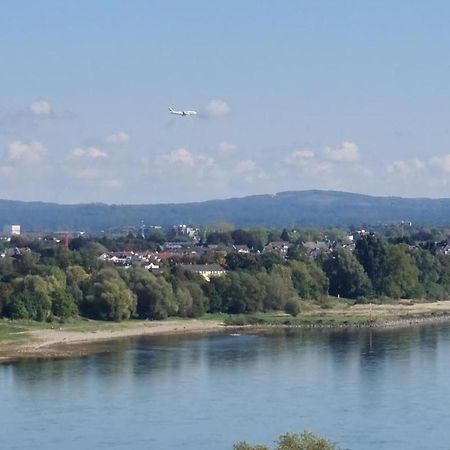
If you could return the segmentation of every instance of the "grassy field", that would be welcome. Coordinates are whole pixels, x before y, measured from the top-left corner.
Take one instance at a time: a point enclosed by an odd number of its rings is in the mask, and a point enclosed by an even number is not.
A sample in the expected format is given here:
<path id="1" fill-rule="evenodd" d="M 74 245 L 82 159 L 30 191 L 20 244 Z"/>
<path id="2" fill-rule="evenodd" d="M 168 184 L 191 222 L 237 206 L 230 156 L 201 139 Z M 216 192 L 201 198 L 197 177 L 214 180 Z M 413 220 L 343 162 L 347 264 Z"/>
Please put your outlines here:
<path id="1" fill-rule="evenodd" d="M 263 325 L 308 326 L 366 326 L 370 323 L 374 325 L 380 325 L 398 321 L 429 319 L 450 316 L 450 301 L 445 301 L 428 303 L 414 302 L 403 303 L 395 302 L 384 304 L 356 304 L 352 301 L 344 300 L 329 299 L 325 305 L 316 304 L 309 302 L 302 302 L 301 313 L 295 318 L 283 312 L 277 311 L 273 312 L 230 315 L 221 313 L 204 315 L 203 320 L 220 320 L 229 325 Z"/>
<path id="2" fill-rule="evenodd" d="M 102 330 L 113 330 L 130 326 L 132 322 L 126 322 L 120 323 L 97 321 L 78 319 L 73 319 L 63 324 L 40 322 L 25 320 L 0 320 L 0 344 L 17 343 L 21 341 L 26 341 L 29 337 L 29 333 L 36 330 L 62 329 L 66 331 L 91 332 Z"/>
<path id="3" fill-rule="evenodd" d="M 27 334 L 27 328 L 14 324 L 6 322 L 0 322 L 0 344 L 7 343 L 12 343 L 24 340 L 28 337 Z"/>
<path id="4" fill-rule="evenodd" d="M 0 345 L 15 344 L 19 344 L 30 339 L 32 332 L 39 330 L 51 330 L 68 332 L 91 333 L 100 333 L 104 331 L 119 332 L 122 330 L 132 330 L 145 324 L 157 323 L 157 322 L 138 320 L 132 320 L 121 322 L 117 322 L 90 320 L 82 318 L 74 318 L 61 323 L 55 322 L 51 323 L 26 320 L 12 320 L 0 319 Z M 170 318 L 170 323 L 180 323 L 181 327 L 183 323 L 191 319 L 175 318 Z M 214 320 L 213 315 L 207 315 L 202 319 L 211 321 Z M 224 317 L 218 320 L 223 321 Z"/>

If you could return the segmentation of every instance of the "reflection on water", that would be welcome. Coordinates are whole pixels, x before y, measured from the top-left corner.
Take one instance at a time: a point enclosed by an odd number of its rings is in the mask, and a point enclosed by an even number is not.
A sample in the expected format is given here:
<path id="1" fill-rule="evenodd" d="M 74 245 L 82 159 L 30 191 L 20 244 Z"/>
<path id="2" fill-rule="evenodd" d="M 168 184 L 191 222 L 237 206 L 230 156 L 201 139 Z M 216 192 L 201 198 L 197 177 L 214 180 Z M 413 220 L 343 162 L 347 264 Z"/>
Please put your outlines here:
<path id="1" fill-rule="evenodd" d="M 343 447 L 355 449 L 395 448 L 400 449 L 449 448 L 450 385 L 447 380 L 450 368 L 450 328 L 447 324 L 398 330 L 322 331 L 289 330 L 241 336 L 215 335 L 191 338 L 171 337 L 145 337 L 100 345 L 100 354 L 65 360 L 28 360 L 0 366 L 0 422 L 3 428 L 1 449 L 77 449 L 81 448 L 174 449 L 231 449 L 233 442 L 244 439 L 269 443 L 284 431 L 300 431 L 306 428 L 327 436 Z"/>

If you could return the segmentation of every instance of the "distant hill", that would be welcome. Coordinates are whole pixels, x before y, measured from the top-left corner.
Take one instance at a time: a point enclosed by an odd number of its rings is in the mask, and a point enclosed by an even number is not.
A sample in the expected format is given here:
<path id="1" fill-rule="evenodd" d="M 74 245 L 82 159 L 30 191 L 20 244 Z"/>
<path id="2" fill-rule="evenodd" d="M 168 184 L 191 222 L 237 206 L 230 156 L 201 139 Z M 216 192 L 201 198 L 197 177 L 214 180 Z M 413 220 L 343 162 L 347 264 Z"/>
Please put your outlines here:
<path id="1" fill-rule="evenodd" d="M 333 191 L 308 190 L 283 192 L 272 195 L 261 195 L 192 203 L 140 205 L 110 205 L 97 203 L 66 205 L 52 203 L 0 200 L 0 226 L 11 224 L 20 224 L 25 231 L 74 230 L 97 231 L 126 226 L 139 226 L 142 220 L 146 225 L 160 225 L 164 226 L 182 223 L 191 223 L 197 225 L 221 222 L 228 222 L 240 227 L 261 226 L 337 226 L 386 223 L 408 220 L 418 224 L 442 225 L 450 225 L 450 199 L 380 197 Z"/>

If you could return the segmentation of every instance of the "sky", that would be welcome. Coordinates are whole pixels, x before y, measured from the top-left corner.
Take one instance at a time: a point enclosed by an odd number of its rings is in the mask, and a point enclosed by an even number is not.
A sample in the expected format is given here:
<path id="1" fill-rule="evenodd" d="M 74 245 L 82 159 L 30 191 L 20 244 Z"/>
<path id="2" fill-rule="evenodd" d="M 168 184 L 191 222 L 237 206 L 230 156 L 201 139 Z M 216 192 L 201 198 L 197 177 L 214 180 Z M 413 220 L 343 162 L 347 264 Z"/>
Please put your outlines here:
<path id="1" fill-rule="evenodd" d="M 197 201 L 303 189 L 333 189 L 367 194 L 412 197 L 450 197 L 450 2 L 437 0 L 329 0 L 235 1 L 78 0 L 74 2 L 39 0 L 3 0 L 0 5 L 0 198 L 59 202 L 154 203 Z M 177 109 L 195 109 L 199 114 L 193 118 L 169 115 L 168 106 Z"/>

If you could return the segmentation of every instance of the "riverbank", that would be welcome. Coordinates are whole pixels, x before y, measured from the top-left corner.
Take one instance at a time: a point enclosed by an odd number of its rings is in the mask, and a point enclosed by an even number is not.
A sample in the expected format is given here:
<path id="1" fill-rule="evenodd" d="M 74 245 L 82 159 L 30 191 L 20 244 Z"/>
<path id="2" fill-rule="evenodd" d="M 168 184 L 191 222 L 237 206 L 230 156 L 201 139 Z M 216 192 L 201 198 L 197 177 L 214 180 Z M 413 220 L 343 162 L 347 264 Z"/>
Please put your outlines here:
<path id="1" fill-rule="evenodd" d="M 0 321 L 0 363 L 27 358 L 49 358 L 79 356 L 97 352 L 99 347 L 89 345 L 113 340 L 143 336 L 185 335 L 240 330 L 246 333 L 257 329 L 290 328 L 358 328 L 371 327 L 376 328 L 401 327 L 450 321 L 450 300 L 430 303 L 419 303 L 407 302 L 392 304 L 375 305 L 363 304 L 351 305 L 335 302 L 333 306 L 325 309 L 307 304 L 297 318 L 280 312 L 262 313 L 234 316 L 224 314 L 208 315 L 200 319 L 177 319 L 162 321 L 132 321 L 117 323 L 86 320 L 76 320 L 60 325 L 23 321 Z"/>
<path id="2" fill-rule="evenodd" d="M 301 312 L 296 318 L 280 312 L 268 313 L 258 313 L 242 315 L 230 315 L 223 319 L 226 325 L 241 326 L 247 325 L 260 326 L 277 326 L 307 328 L 363 328 L 367 327 L 380 328 L 399 326 L 411 326 L 415 324 L 437 322 L 450 320 L 450 301 L 426 302 L 418 302 L 406 301 L 383 304 L 350 304 L 337 301 L 329 303 L 326 308 L 316 306 L 306 302 L 302 304 Z"/>
<path id="3" fill-rule="evenodd" d="M 222 331 L 225 327 L 224 323 L 214 320 L 180 319 L 178 320 L 154 321 L 133 321 L 118 323 L 91 321 L 84 321 L 70 322 L 65 325 L 57 325 L 51 326 L 22 321 L 6 321 L 0 322 L 0 363 L 27 358 L 51 358 L 75 356 L 80 356 L 95 352 L 94 346 L 90 348 L 87 344 L 92 344 L 119 339 L 143 336 L 151 336 L 201 334 Z"/>

